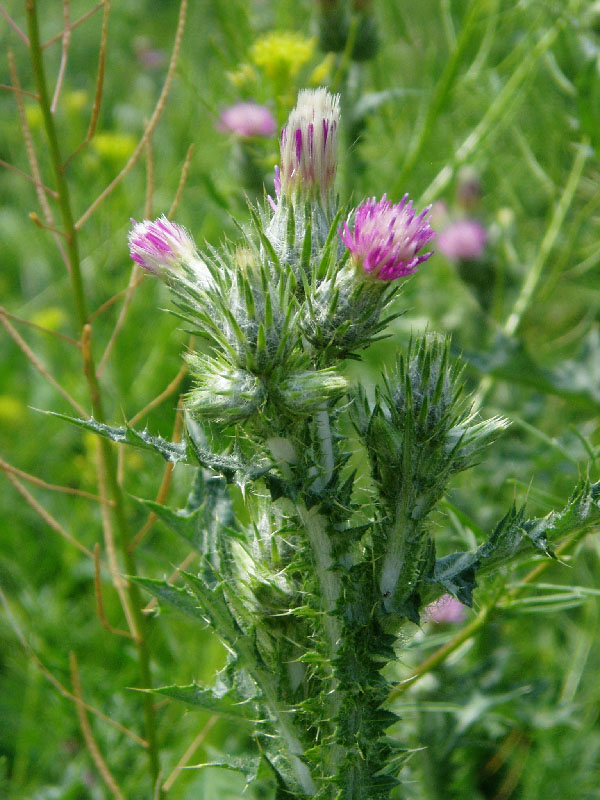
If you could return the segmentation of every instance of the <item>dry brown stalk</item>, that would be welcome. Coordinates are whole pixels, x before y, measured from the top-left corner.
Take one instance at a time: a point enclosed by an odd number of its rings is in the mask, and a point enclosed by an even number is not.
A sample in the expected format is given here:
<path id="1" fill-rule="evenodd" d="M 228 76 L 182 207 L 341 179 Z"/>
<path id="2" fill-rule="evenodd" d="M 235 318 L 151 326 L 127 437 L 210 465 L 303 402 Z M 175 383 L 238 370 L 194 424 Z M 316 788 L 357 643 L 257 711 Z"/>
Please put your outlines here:
<path id="1" fill-rule="evenodd" d="M 41 229 L 46 230 L 64 238 L 67 238 L 64 232 L 54 227 L 43 222 L 35 211 L 30 211 L 28 215 L 30 219 L 35 225 Z"/>
<path id="2" fill-rule="evenodd" d="M 60 332 L 49 329 L 11 313 L 6 310 L 3 306 L 0 306 L 0 315 L 19 323 L 32 328 L 46 334 L 51 335 L 64 341 L 78 348 L 80 347 L 80 342 Z"/>
<path id="3" fill-rule="evenodd" d="M 50 672 L 37 655 L 19 627 L 11 611 L 4 593 L 0 590 L 0 601 L 2 601 L 6 615 L 14 632 L 22 646 L 35 665 L 49 682 L 53 685 L 62 696 L 73 702 L 77 702 L 75 696 Z M 144 748 L 148 747 L 147 742 L 135 733 L 90 704 L 84 702 L 85 709 L 116 729 L 120 731 Z"/>
<path id="4" fill-rule="evenodd" d="M 64 29 L 62 39 L 62 48 L 61 59 L 54 93 L 50 108 L 53 115 L 56 111 L 58 101 L 64 80 L 68 58 L 68 54 L 71 37 L 70 18 L 70 0 L 63 0 L 63 11 Z"/>
<path id="5" fill-rule="evenodd" d="M 11 164 L 1 159 L 0 160 L 0 166 L 14 172 L 27 181 L 36 185 L 36 181 L 29 175 Z M 47 193 L 55 199 L 58 198 L 58 193 L 43 184 L 41 188 Z M 0 88 L 9 88 L 13 91 L 13 87 L 5 87 L 0 84 Z M 24 91 L 22 94 L 26 94 Z"/>
<path id="6" fill-rule="evenodd" d="M 107 0 L 102 0 L 97 5 L 69 26 L 69 31 L 73 30 L 86 20 L 93 15 L 106 4 Z M 42 50 L 44 50 L 62 38 L 65 32 L 61 31 L 42 45 Z"/>
<path id="7" fill-rule="evenodd" d="M 187 10 L 187 0 L 181 0 L 177 28 L 170 61 L 163 87 L 150 120 L 142 136 L 131 157 L 121 171 L 88 208 L 76 223 L 75 228 L 79 230 L 104 200 L 119 184 L 137 162 L 145 146 L 146 142 L 152 134 L 164 109 L 174 74 L 184 29 Z"/>
<path id="8" fill-rule="evenodd" d="M 126 589 L 127 584 L 120 571 L 117 559 L 111 516 L 106 502 L 101 504 L 104 539 L 112 582 L 116 590 L 132 637 L 137 644 L 139 640 L 139 632 L 130 605 Z M 103 456 L 100 440 L 97 441 L 98 483 L 100 496 L 103 500 L 107 499 L 106 483 L 105 478 Z"/>
<path id="9" fill-rule="evenodd" d="M 155 165 L 152 142 L 152 138 L 150 136 L 146 143 L 146 187 L 144 209 L 144 217 L 147 219 L 151 218 L 152 214 L 152 207 L 155 184 L 154 176 L 155 174 Z"/>
<path id="10" fill-rule="evenodd" d="M 93 553 L 89 550 L 74 537 L 66 531 L 58 521 L 42 506 L 16 477 L 11 470 L 6 470 L 0 463 L 0 469 L 2 469 L 7 478 L 28 504 L 44 521 L 50 527 L 76 548 L 88 557 L 93 560 Z"/>
<path id="11" fill-rule="evenodd" d="M 162 480 L 155 501 L 161 504 L 165 501 L 169 491 L 174 467 L 174 463 L 168 462 L 164 471 Z M 139 544 L 154 524 L 157 518 L 155 513 L 151 511 L 146 522 L 129 543 L 128 547 L 131 551 Z M 176 442 L 180 441 L 183 421 L 183 415 L 181 405 L 177 411 L 173 434 L 173 441 Z"/>
<path id="12" fill-rule="evenodd" d="M 94 135 L 97 125 L 101 103 L 104 81 L 108 26 L 108 19 L 110 11 L 110 0 L 105 0 L 105 2 L 98 5 L 95 10 L 104 5 L 104 12 L 101 32 L 97 74 L 96 89 L 89 126 L 84 139 L 66 160 L 62 168 L 64 172 L 72 159 L 90 142 Z M 74 26 L 69 29 L 72 30 Z"/>
<path id="13" fill-rule="evenodd" d="M 176 194 L 167 215 L 167 219 L 172 219 L 179 204 L 187 179 L 192 156 L 195 148 L 193 143 L 188 148 L 184 161 Z"/>
<path id="14" fill-rule="evenodd" d="M 112 333 L 98 366 L 97 373 L 98 377 L 100 377 L 107 363 L 117 338 L 124 325 L 127 313 L 131 304 L 136 289 L 140 284 L 138 277 L 141 271 L 137 264 L 134 264 L 130 275 L 130 279 L 125 292 L 124 302 Z M 154 190 L 154 161 L 151 136 L 147 141 L 146 146 L 146 190 L 144 214 L 145 218 L 150 218 L 152 211 L 152 202 Z"/>
<path id="15" fill-rule="evenodd" d="M 117 338 L 125 322 L 125 319 L 134 295 L 135 290 L 140 282 L 138 279 L 141 268 L 136 264 L 134 264 L 131 271 L 129 281 L 125 293 L 124 303 L 121 309 L 113 330 L 97 368 L 96 375 L 100 378 L 105 368 Z"/>
<path id="16" fill-rule="evenodd" d="M 184 364 L 180 369 L 172 381 L 168 384 L 166 388 L 128 421 L 128 426 L 133 426 L 141 419 L 175 392 L 181 383 L 188 371 L 187 365 Z"/>
<path id="17" fill-rule="evenodd" d="M 168 792 L 184 767 L 186 767 L 193 754 L 204 740 L 211 729 L 215 725 L 218 720 L 217 715 L 212 715 L 203 728 L 188 747 L 176 766 L 163 785 L 163 791 Z"/>
<path id="18" fill-rule="evenodd" d="M 20 89 L 20 93 L 24 96 L 30 97 L 36 100 L 39 100 L 39 96 L 35 93 Z M 6 90 L 12 92 L 18 91 L 12 86 L 0 83 L 0 89 Z M 6 162 L 1 162 L 4 163 Z"/>
<path id="19" fill-rule="evenodd" d="M 9 66 L 21 130 L 37 196 L 46 223 L 51 227 L 55 227 L 54 217 L 47 199 L 36 154 L 32 136 L 26 116 L 18 73 L 12 52 L 9 49 L 8 56 Z M 70 264 L 62 242 L 59 236 L 52 234 L 66 268 L 70 271 Z"/>
<path id="20" fill-rule="evenodd" d="M 83 736 L 88 750 L 101 776 L 114 797 L 118 800 L 126 800 L 102 756 L 92 733 L 85 709 L 75 653 L 71 650 L 69 657 L 71 676 L 71 680 L 76 701 L 77 712 Z"/>
<path id="21" fill-rule="evenodd" d="M 88 492 L 70 487 L 48 483 L 37 477 L 31 474 L 18 469 L 5 461 L 0 456 L 0 468 L 6 472 L 10 472 L 14 475 L 23 479 L 41 488 L 57 492 L 69 494 L 92 500 L 96 502 L 102 502 L 100 497 Z"/>
<path id="22" fill-rule="evenodd" d="M 28 48 L 29 46 L 29 39 L 27 36 L 8 14 L 2 6 L 0 6 L 0 13 L 21 39 Z"/>
<path id="23" fill-rule="evenodd" d="M 116 302 L 127 293 L 130 287 L 126 287 L 118 292 L 106 301 L 88 316 L 88 322 L 91 322 L 106 311 Z M 141 273 L 138 278 L 136 284 L 136 288 L 146 279 L 146 273 Z"/>
<path id="24" fill-rule="evenodd" d="M 80 404 L 70 396 L 68 392 L 53 378 L 43 364 L 8 320 L 5 315 L 0 314 L 0 322 L 4 327 L 13 340 L 32 364 L 48 382 L 56 388 L 60 393 L 79 414 L 85 418 L 89 416 Z"/>
<path id="25" fill-rule="evenodd" d="M 97 614 L 102 625 L 108 632 L 128 638 L 133 639 L 130 633 L 113 627 L 108 621 L 104 611 L 104 607 L 101 583 L 100 568 L 100 561 L 99 557 L 100 547 L 96 542 L 94 549 L 94 581 L 96 602 Z"/>

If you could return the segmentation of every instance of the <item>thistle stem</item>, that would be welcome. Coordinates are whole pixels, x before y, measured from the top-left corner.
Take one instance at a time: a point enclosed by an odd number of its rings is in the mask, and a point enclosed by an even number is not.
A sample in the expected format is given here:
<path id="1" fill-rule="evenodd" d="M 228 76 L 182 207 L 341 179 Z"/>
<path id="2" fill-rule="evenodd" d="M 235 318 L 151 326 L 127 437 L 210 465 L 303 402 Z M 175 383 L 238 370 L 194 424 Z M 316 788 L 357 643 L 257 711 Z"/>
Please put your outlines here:
<path id="1" fill-rule="evenodd" d="M 91 327 L 87 322 L 87 312 L 81 270 L 77 231 L 75 227 L 68 183 L 64 174 L 58 136 L 50 104 L 39 33 L 39 25 L 35 0 L 26 0 L 26 9 L 32 70 L 48 143 L 48 150 L 56 183 L 57 201 L 60 211 L 67 248 L 70 276 L 76 315 L 81 333 L 84 372 L 87 380 L 94 417 L 100 422 L 105 421 L 100 391 L 90 344 Z M 115 454 L 108 441 L 101 439 L 101 464 L 113 505 L 113 514 L 128 575 L 135 576 L 137 571 L 134 555 L 128 548 L 129 535 L 121 487 L 118 483 Z M 145 688 L 151 687 L 150 660 L 146 637 L 147 621 L 141 610 L 142 605 L 138 587 L 130 582 L 127 589 L 137 632 L 136 640 L 141 680 Z M 156 784 L 159 774 L 159 763 L 155 714 L 151 695 L 144 694 L 145 737 L 148 744 L 148 753 L 152 783 Z"/>

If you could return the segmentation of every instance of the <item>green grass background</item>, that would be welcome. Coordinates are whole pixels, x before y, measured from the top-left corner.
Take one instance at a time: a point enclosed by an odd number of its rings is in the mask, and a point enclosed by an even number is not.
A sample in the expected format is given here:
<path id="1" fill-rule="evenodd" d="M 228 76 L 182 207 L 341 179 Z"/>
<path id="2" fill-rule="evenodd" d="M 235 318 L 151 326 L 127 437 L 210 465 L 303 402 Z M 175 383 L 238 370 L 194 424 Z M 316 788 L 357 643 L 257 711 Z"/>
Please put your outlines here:
<path id="1" fill-rule="evenodd" d="M 506 414 L 514 423 L 477 469 L 456 481 L 448 498 L 463 514 L 462 520 L 445 508 L 436 518 L 440 550 L 472 545 L 480 527 L 487 532 L 515 499 L 537 516 L 561 506 L 581 473 L 597 480 L 598 408 L 600 401 L 599 275 L 600 5 L 596 2 L 481 0 L 379 0 L 373 8 L 381 40 L 376 59 L 352 65 L 343 85 L 346 130 L 341 140 L 339 186 L 343 201 L 385 193 L 396 202 L 407 190 L 418 204 L 444 199 L 452 217 L 461 214 L 456 202 L 458 169 L 468 165 L 480 178 L 483 196 L 473 214 L 489 228 L 485 262 L 460 269 L 437 253 L 406 285 L 399 302 L 407 312 L 350 373 L 369 385 L 406 345 L 410 334 L 428 328 L 453 334 L 453 348 L 467 358 L 466 380 L 474 391 L 491 372 L 483 412 Z M 533 604 L 501 609 L 479 637 L 402 699 L 400 737 L 417 751 L 404 772 L 399 798 L 545 799 L 600 798 L 598 587 L 598 541 L 590 535 L 568 566 L 556 565 L 544 579 L 581 588 L 549 600 L 556 592 L 539 589 Z M 0 475 L 0 584 L 9 604 L 0 617 L 0 751 L 7 798 L 109 798 L 82 740 L 74 706 L 48 683 L 14 633 L 17 625 L 44 664 L 63 684 L 70 686 L 68 653 L 77 653 L 86 701 L 133 729 L 140 730 L 136 653 L 130 643 L 103 630 L 96 617 L 92 563 L 50 529 Z M 307 0 L 192 0 L 173 87 L 153 140 L 155 171 L 154 216 L 169 210 L 188 146 L 196 145 L 177 218 L 203 243 L 237 236 L 231 218 L 247 219 L 238 142 L 214 128 L 222 107 L 251 96 L 284 114 L 326 54 L 319 51 L 285 87 L 262 76 L 244 92 L 227 75 L 248 62 L 252 42 L 269 31 L 317 32 L 317 5 Z M 79 216 L 122 168 L 152 112 L 167 68 L 145 66 L 138 53 L 148 47 L 169 56 L 179 5 L 166 0 L 121 0 L 110 14 L 104 98 L 96 138 L 68 168 L 73 206 Z M 34 369 L 4 330 L 0 328 L 0 457 L 51 483 L 97 492 L 94 439 L 33 409 L 72 413 L 67 403 Z M 8 312 L 70 336 L 78 336 L 68 277 L 49 234 L 34 225 L 27 215 L 38 207 L 33 186 L 5 169 L 0 172 L 0 303 Z M 118 425 L 157 395 L 177 373 L 187 338 L 169 313 L 166 289 L 147 279 L 137 291 L 101 381 L 108 419 Z M 143 216 L 146 175 L 140 162 L 84 226 L 80 239 L 87 306 L 92 311 L 128 284 L 128 219 Z M 156 685 L 210 681 L 225 659 L 219 643 L 164 609 L 152 624 L 153 677 Z M 73 150 L 85 134 L 94 93 L 101 11 L 73 32 L 67 76 L 57 117 L 63 154 Z M 120 733 L 93 718 L 93 733 L 126 798 L 151 797 L 143 752 Z M 51 337 L 13 323 L 54 376 L 86 409 L 89 405 L 77 350 Z M 29 486 L 36 499 L 90 550 L 101 537 L 100 509 L 94 502 Z M 170 702 L 158 709 L 163 777 L 168 775 L 209 716 Z M 243 778 L 211 767 L 181 773 L 168 796 L 209 800 L 242 797 Z M 142 575 L 167 575 L 187 552 L 157 523 L 137 549 Z M 220 720 L 211 729 L 189 763 L 207 762 L 252 748 L 251 733 Z M 153 457 L 127 450 L 124 455 L 126 495 L 154 498 L 164 465 Z M 12 92 L 0 93 L 0 158 L 29 171 Z M 6 52 L 12 49 L 24 90 L 33 90 L 27 49 L 2 17 L 1 83 L 11 83 Z M 400 653 L 402 674 L 454 633 L 445 628 L 425 625 Z M 45 182 L 52 181 L 40 115 L 32 99 L 24 99 Z M 513 338 L 502 331 L 532 270 L 540 274 Z M 150 431 L 170 437 L 177 398 L 175 394 L 147 416 Z M 100 357 L 122 308 L 118 302 L 94 321 L 94 350 Z M 43 40 L 61 31 L 61 3 L 39 3 Z M 267 184 L 278 153 L 275 139 L 253 145 Z M 183 503 L 191 475 L 177 467 L 168 503 Z M 117 597 L 107 582 L 104 591 L 107 617 L 122 628 Z M 132 500 L 126 507 L 133 531 L 142 526 L 146 515 Z M 57 75 L 61 43 L 46 52 L 48 75 Z M 24 28 L 23 3 L 9 0 L 4 8 Z M 77 0 L 70 5 L 73 20 L 93 6 Z"/>

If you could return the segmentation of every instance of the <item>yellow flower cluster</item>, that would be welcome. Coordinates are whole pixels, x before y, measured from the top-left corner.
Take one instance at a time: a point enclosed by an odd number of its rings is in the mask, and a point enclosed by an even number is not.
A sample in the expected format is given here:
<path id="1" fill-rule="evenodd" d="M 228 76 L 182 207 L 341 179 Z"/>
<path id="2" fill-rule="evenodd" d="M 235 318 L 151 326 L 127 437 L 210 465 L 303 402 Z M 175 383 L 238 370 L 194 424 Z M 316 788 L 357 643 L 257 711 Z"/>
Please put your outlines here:
<path id="1" fill-rule="evenodd" d="M 284 77 L 290 79 L 294 79 L 302 67 L 312 58 L 316 45 L 316 39 L 306 37 L 296 32 L 274 31 L 266 34 L 255 41 L 250 50 L 250 57 L 253 63 L 258 67 L 271 79 L 279 81 Z"/>

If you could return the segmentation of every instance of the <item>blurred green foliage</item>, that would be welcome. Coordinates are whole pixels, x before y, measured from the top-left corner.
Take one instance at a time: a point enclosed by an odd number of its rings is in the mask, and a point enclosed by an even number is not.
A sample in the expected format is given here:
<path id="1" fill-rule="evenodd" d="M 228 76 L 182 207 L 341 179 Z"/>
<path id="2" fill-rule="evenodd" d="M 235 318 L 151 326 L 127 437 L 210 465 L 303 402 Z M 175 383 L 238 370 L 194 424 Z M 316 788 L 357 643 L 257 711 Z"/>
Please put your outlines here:
<path id="1" fill-rule="evenodd" d="M 600 131 L 600 7 L 597 3 L 493 0 L 380 0 L 373 7 L 381 44 L 375 59 L 344 67 L 340 55 L 326 63 L 314 40 L 309 61 L 289 68 L 287 85 L 261 71 L 253 45 L 271 31 L 294 31 L 308 40 L 317 35 L 317 4 L 307 0 L 207 2 L 191 2 L 175 79 L 161 120 L 153 136 L 154 184 L 152 215 L 167 212 L 177 191 L 186 151 L 196 146 L 176 220 L 212 245 L 237 233 L 231 218 L 247 219 L 239 141 L 214 129 L 220 109 L 243 98 L 269 104 L 282 123 L 300 88 L 316 76 L 343 91 L 346 137 L 340 153 L 340 190 L 344 199 L 383 194 L 445 201 L 451 219 L 467 213 L 459 201 L 460 167 L 471 167 L 482 191 L 470 213 L 485 223 L 489 234 L 484 263 L 453 264 L 436 254 L 407 284 L 399 301 L 407 312 L 349 374 L 370 386 L 415 330 L 452 332 L 455 350 L 465 353 L 472 390 L 484 388 L 485 414 L 502 413 L 515 421 L 475 474 L 454 480 L 448 511 L 437 520 L 440 553 L 476 544 L 478 526 L 490 527 L 515 496 L 536 516 L 563 505 L 570 488 L 585 470 L 597 481 L 599 380 Z M 472 798 L 539 800 L 600 797 L 598 596 L 581 591 L 547 602 L 551 590 L 529 590 L 540 602 L 503 607 L 479 636 L 402 698 L 397 707 L 406 724 L 398 734 L 415 749 L 400 796 L 413 799 Z M 18 637 L 19 630 L 50 673 L 70 689 L 69 650 L 78 656 L 85 700 L 134 731 L 141 727 L 137 660 L 131 643 L 102 629 L 96 613 L 92 562 L 50 528 L 2 476 L 0 584 L 10 609 L 0 619 L 0 792 L 12 798 L 102 798 L 110 796 L 85 748 L 73 704 L 52 687 Z M 104 92 L 96 137 L 66 169 L 76 216 L 82 214 L 125 164 L 150 118 L 165 76 L 179 5 L 165 0 L 121 0 L 110 15 Z M 71 413 L 68 403 L 32 366 L 3 329 L 0 393 L 0 455 L 5 461 L 48 482 L 96 493 L 96 444 L 94 438 L 33 409 Z M 10 313 L 67 336 L 78 337 L 68 275 L 50 235 L 27 217 L 37 206 L 34 187 L 11 170 L 0 171 L 1 305 Z M 163 285 L 146 279 L 136 292 L 101 379 L 108 420 L 116 424 L 138 412 L 176 376 L 187 340 L 176 319 L 160 310 L 169 303 Z M 87 306 L 91 312 L 126 287 L 130 272 L 126 241 L 130 217 L 143 217 L 147 177 L 141 161 L 97 210 L 80 232 Z M 152 620 L 150 644 L 155 684 L 209 683 L 225 656 L 208 632 L 202 640 L 184 619 L 164 610 Z M 95 88 L 102 11 L 74 28 L 57 120 L 63 154 L 72 152 L 86 134 Z M 141 749 L 121 732 L 93 718 L 97 742 L 126 797 L 151 797 Z M 87 549 L 103 539 L 99 505 L 93 501 L 28 485 L 29 492 Z M 90 408 L 76 347 L 12 321 L 56 380 L 86 408 Z M 210 717 L 167 702 L 158 708 L 163 780 Z M 244 780 L 221 770 L 184 770 L 168 794 L 174 798 L 240 798 Z M 137 548 L 142 575 L 162 578 L 186 557 L 186 549 L 157 523 Z M 212 762 L 219 754 L 244 755 L 252 733 L 222 719 L 212 726 L 188 763 Z M 127 450 L 122 455 L 126 495 L 155 498 L 164 468 L 153 456 Z M 13 92 L 0 92 L 0 150 L 2 159 L 30 173 Z M 563 585 L 596 587 L 599 567 L 597 537 L 588 538 L 569 568 L 558 563 L 544 579 Z M 453 631 L 427 623 L 400 654 L 403 673 L 452 636 Z M 25 110 L 45 182 L 52 185 L 41 116 L 33 98 L 24 96 Z M 14 56 L 23 89 L 33 91 L 27 48 L 2 16 L 0 32 Z M 170 438 L 178 395 L 174 393 L 138 423 Z M 99 361 L 122 309 L 121 299 L 94 320 L 94 348 Z M 275 139 L 250 145 L 269 192 L 278 149 Z M 533 267 L 541 273 L 516 329 L 507 335 L 506 324 Z M 43 41 L 62 30 L 61 4 L 39 4 Z M 191 475 L 178 466 L 167 502 L 175 508 L 184 501 Z M 117 627 L 124 626 L 116 592 L 104 583 L 105 616 Z M 586 152 L 561 219 L 552 227 L 581 148 Z M 60 40 L 46 51 L 47 72 L 54 80 L 60 63 Z M 147 515 L 133 500 L 126 507 L 132 531 L 141 528 Z M 22 29 L 26 28 L 22 3 L 9 0 L 4 9 Z M 92 9 L 90 0 L 72 1 L 72 20 Z M 11 84 L 6 47 L 2 55 L 0 83 Z"/>

